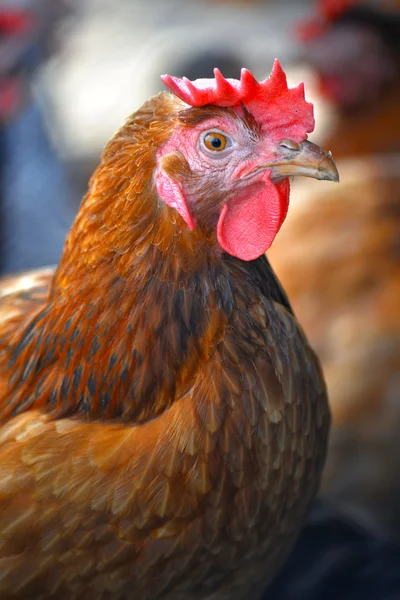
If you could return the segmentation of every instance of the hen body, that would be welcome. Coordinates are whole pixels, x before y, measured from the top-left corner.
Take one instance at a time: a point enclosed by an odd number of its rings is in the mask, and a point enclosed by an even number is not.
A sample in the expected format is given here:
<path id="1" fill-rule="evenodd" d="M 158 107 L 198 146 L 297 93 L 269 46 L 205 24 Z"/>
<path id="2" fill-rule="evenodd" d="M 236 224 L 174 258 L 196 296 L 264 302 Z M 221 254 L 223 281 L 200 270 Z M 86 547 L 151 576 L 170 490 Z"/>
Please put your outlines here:
<path id="1" fill-rule="evenodd" d="M 316 392 L 313 384 L 320 379 L 319 370 L 288 307 L 273 300 L 274 280 L 263 258 L 250 273 L 227 263 L 220 283 L 237 289 L 224 310 L 218 309 L 220 322 L 206 347 L 211 356 L 196 367 L 191 388 L 159 417 L 137 424 L 86 422 L 72 418 L 54 418 L 35 409 L 12 418 L 2 426 L 0 454 L 2 469 L 1 502 L 1 592 L 2 598 L 31 598 L 37 589 L 37 598 L 131 598 L 133 589 L 139 598 L 214 598 L 230 598 L 257 597 L 284 558 L 291 541 L 295 539 L 318 480 L 327 425 L 327 412 L 323 386 Z M 2 309 L 17 302 L 20 293 L 2 298 Z M 185 316 L 178 308 L 176 326 L 182 328 Z M 269 275 L 271 290 L 263 290 Z M 200 316 L 189 312 L 188 319 Z M 273 339 L 279 333 L 280 345 Z M 167 340 L 181 345 L 182 340 Z"/>
<path id="2" fill-rule="evenodd" d="M 154 599 L 236 600 L 259 597 L 294 543 L 318 483 L 324 459 L 329 420 L 325 388 L 319 366 L 265 257 L 248 262 L 211 249 L 213 242 L 200 226 L 190 232 L 174 209 L 158 200 L 151 175 L 157 149 L 168 139 L 182 105 L 163 94 L 143 106 L 108 145 L 71 233 L 58 270 L 2 280 L 0 306 L 0 472 L 0 596 L 2 600 L 87 599 L 109 600 Z"/>

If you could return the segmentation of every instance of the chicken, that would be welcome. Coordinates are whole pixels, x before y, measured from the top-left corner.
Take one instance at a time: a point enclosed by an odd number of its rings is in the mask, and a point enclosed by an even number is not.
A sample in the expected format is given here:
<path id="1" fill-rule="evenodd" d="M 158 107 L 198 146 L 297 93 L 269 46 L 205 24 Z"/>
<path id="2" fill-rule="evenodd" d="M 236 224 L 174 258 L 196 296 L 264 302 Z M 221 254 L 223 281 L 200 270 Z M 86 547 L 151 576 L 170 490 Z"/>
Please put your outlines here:
<path id="1" fill-rule="evenodd" d="M 336 113 L 336 119 L 331 130 L 323 142 L 333 153 L 336 159 L 355 155 L 359 156 L 385 152 L 400 152 L 400 122 L 398 108 L 400 101 L 400 20 L 398 4 L 393 0 L 389 0 L 372 6 L 359 0 L 319 0 L 319 13 L 309 22 L 299 27 L 299 34 L 302 40 L 302 54 L 307 63 L 316 71 L 323 96 L 329 100 Z"/>
<path id="2" fill-rule="evenodd" d="M 107 146 L 65 245 L 63 257 L 55 273 L 44 271 L 2 281 L 0 307 L 0 536 L 0 596 L 2 600 L 39 599 L 230 599 L 259 598 L 293 546 L 319 482 L 327 441 L 329 417 L 325 387 L 319 364 L 294 317 L 286 297 L 264 256 L 285 218 L 289 199 L 289 174 L 338 181 L 338 173 L 331 157 L 306 139 L 314 124 L 312 106 L 304 100 L 303 87 L 288 89 L 284 72 L 276 61 L 270 78 L 259 84 L 245 68 L 239 80 L 226 80 L 217 69 L 214 80 L 192 81 L 163 76 L 169 89 L 145 103 L 126 123 Z"/>
<path id="3" fill-rule="evenodd" d="M 326 378 L 333 417 L 333 428 L 322 490 L 342 508 L 356 514 L 378 529 L 400 534 L 400 522 L 398 513 L 400 482 L 400 459 L 398 451 L 398 434 L 400 423 L 399 387 L 400 359 L 400 314 L 398 308 L 400 293 L 400 259 L 399 255 L 400 229 L 400 155 L 383 155 L 362 160 L 344 161 L 341 165 L 341 186 L 335 189 L 311 190 L 309 185 L 302 190 L 298 186 L 296 198 L 282 232 L 269 253 L 269 258 L 291 299 L 295 313 L 321 360 Z"/>

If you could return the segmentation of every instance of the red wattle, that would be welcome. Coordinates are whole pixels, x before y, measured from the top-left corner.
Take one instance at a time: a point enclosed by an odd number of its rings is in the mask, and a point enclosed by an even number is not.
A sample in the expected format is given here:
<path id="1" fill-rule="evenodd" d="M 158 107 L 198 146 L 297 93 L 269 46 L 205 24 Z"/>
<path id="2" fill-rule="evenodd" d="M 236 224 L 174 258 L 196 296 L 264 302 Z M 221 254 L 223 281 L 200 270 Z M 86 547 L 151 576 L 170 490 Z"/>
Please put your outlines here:
<path id="1" fill-rule="evenodd" d="M 254 260 L 260 256 L 270 247 L 286 216 L 288 208 L 290 187 L 288 178 L 277 184 L 272 183 L 269 179 L 269 173 L 263 180 L 248 187 L 226 203 L 223 207 L 220 214 L 217 227 L 217 235 L 219 243 L 226 252 L 244 261 Z"/>

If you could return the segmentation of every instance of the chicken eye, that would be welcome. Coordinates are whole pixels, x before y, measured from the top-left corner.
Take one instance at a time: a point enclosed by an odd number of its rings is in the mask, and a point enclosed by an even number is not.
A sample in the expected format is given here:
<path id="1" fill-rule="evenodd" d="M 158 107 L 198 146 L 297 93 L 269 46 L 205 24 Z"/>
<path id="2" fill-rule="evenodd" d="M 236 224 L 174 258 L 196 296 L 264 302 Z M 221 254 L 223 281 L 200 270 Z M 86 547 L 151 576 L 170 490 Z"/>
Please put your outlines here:
<path id="1" fill-rule="evenodd" d="M 204 145 L 208 150 L 213 151 L 219 152 L 223 150 L 227 147 L 228 141 L 227 137 L 221 133 L 217 132 L 208 132 L 204 137 Z"/>

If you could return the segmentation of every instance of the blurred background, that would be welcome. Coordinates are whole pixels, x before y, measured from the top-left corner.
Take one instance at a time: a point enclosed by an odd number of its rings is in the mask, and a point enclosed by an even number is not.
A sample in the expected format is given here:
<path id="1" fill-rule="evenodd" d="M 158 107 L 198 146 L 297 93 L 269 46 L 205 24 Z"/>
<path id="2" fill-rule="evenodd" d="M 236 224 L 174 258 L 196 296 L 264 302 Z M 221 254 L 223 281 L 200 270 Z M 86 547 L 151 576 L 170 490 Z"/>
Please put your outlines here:
<path id="1" fill-rule="evenodd" d="M 324 365 L 334 420 L 329 453 L 321 493 L 321 499 L 365 531 L 365 539 L 400 540 L 400 22 L 400 1 L 393 0 L 112 0 L 12 0 L 0 2 L 0 275 L 57 263 L 65 238 L 103 147 L 125 118 L 161 88 L 160 73 L 191 77 L 212 77 L 212 68 L 218 66 L 226 77 L 238 77 L 242 66 L 249 68 L 258 79 L 269 75 L 274 57 L 279 57 L 292 85 L 305 80 L 307 97 L 315 104 L 317 128 L 311 139 L 333 153 L 341 175 L 340 186 L 310 180 L 294 181 L 289 217 L 268 256 L 283 283 L 299 319 Z M 326 535 L 337 528 L 331 515 Z M 310 525 L 313 539 L 321 515 Z M 313 598 L 309 589 L 303 598 Z M 284 598 L 293 598 L 286 589 Z"/>

